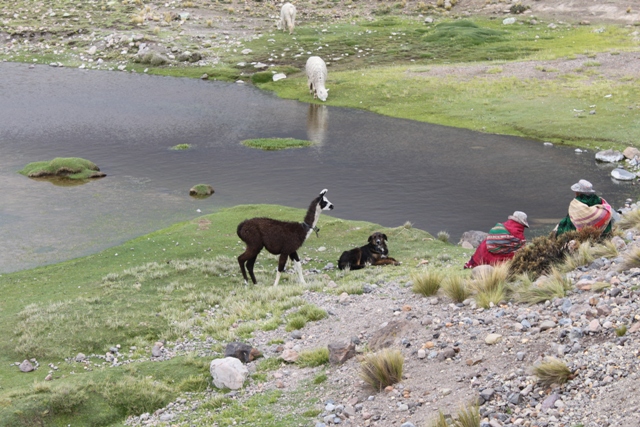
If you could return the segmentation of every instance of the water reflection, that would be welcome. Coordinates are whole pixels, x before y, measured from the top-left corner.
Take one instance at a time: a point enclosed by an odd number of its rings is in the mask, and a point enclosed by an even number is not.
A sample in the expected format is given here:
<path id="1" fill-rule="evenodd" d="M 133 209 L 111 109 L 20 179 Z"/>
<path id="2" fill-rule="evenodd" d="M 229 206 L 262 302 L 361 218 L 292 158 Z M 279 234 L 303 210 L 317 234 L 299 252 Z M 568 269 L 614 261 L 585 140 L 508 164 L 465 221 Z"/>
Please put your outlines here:
<path id="1" fill-rule="evenodd" d="M 325 187 L 337 208 L 329 214 L 346 219 L 365 220 L 393 227 L 409 222 L 434 234 L 444 229 L 456 240 L 465 230 L 487 230 L 517 209 L 527 212 L 532 227 L 528 234 L 545 232 L 564 216 L 573 194 L 569 187 L 580 179 L 590 180 L 598 193 L 617 208 L 637 187 L 612 182 L 608 169 L 595 168 L 594 153 L 575 154 L 572 148 L 552 147 L 518 138 L 485 134 L 380 116 L 368 112 L 283 100 L 245 85 L 114 72 L 102 72 L 0 63 L 0 232 L 0 272 L 72 258 L 120 243 L 130 238 L 228 206 L 252 203 L 272 203 L 306 209 L 309 198 Z M 31 161 L 57 157 L 82 157 L 95 163 L 109 176 L 82 186 L 61 187 L 33 181 L 16 173 Z M 288 137 L 313 140 L 322 147 L 266 152 L 242 146 L 240 140 L 265 137 Z M 196 182 L 211 183 L 217 193 L 202 201 L 189 196 L 189 188 Z M 168 148 L 183 143 L 192 145 L 190 150 L 176 151 Z"/>
<path id="2" fill-rule="evenodd" d="M 325 136 L 328 122 L 328 108 L 324 105 L 311 103 L 308 108 L 307 123 L 307 139 L 314 142 L 317 147 L 321 147 L 324 143 Z"/>

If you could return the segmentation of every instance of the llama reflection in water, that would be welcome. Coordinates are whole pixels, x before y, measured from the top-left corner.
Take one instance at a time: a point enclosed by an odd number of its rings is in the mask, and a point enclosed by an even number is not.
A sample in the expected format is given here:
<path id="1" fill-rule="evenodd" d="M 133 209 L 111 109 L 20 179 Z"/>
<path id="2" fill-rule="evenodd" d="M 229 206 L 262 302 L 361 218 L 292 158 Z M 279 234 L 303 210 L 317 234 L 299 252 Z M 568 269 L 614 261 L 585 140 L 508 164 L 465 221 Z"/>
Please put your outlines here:
<path id="1" fill-rule="evenodd" d="M 324 105 L 311 103 L 309 106 L 307 120 L 307 139 L 315 143 L 316 147 L 321 147 L 324 143 L 328 119 L 328 108 Z"/>

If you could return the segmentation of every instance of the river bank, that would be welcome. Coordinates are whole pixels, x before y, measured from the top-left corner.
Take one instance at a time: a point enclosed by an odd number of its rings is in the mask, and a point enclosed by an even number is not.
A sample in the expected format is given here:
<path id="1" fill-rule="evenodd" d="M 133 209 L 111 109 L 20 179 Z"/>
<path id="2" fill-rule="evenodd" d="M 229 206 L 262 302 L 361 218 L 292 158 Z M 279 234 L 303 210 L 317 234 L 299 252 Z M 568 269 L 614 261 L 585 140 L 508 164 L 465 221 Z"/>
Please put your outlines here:
<path id="1" fill-rule="evenodd" d="M 623 148 L 640 140 L 637 71 L 639 46 L 637 1 L 624 8 L 614 5 L 595 9 L 587 2 L 556 3 L 542 0 L 526 6 L 523 14 L 514 14 L 501 2 L 459 1 L 449 11 L 428 2 L 363 1 L 322 3 L 298 1 L 299 23 L 293 36 L 274 31 L 279 2 L 238 2 L 234 0 L 208 4 L 197 2 L 111 2 L 97 9 L 72 6 L 60 1 L 51 1 L 39 6 L 20 5 L 2 9 L 6 16 L 0 27 L 0 59 L 52 66 L 143 72 L 214 79 L 252 81 L 284 97 L 309 101 L 301 71 L 307 56 L 315 53 L 330 61 L 328 86 L 334 86 L 328 104 L 362 108 L 379 113 L 493 133 L 510 134 L 586 148 Z M 289 78 L 266 85 L 264 72 L 284 72 Z M 501 22 L 509 16 L 516 20 L 507 26 Z M 466 20 L 475 25 L 449 26 Z"/>

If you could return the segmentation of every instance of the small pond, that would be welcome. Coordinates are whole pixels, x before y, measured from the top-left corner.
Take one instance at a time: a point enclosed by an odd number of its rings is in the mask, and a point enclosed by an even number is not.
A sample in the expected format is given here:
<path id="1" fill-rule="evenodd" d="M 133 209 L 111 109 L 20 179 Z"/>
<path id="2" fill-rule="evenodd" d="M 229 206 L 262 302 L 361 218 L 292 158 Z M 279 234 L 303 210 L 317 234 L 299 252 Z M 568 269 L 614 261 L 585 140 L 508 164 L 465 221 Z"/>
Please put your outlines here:
<path id="1" fill-rule="evenodd" d="M 315 105 L 280 99 L 248 85 L 144 75 L 124 72 L 96 72 L 39 65 L 31 69 L 25 64 L 0 63 L 0 242 L 0 272 L 7 272 L 85 255 L 169 225 L 238 204 L 270 203 L 303 208 L 325 187 L 336 208 L 329 215 L 341 218 L 370 221 L 394 228 L 407 222 L 435 234 L 444 229 L 455 242 L 465 230 L 487 230 L 517 209 L 527 212 L 532 228 L 530 236 L 548 231 L 565 213 L 573 194 L 569 187 L 580 178 L 588 179 L 613 206 L 619 207 L 635 188 L 610 179 L 610 168 L 596 166 L 593 153 L 576 154 L 572 148 L 546 147 L 537 142 L 385 117 L 363 111 Z M 83 185 L 63 186 L 32 180 L 16 173 L 27 163 L 58 157 L 81 157 L 95 162 L 108 177 Z M 288 137 L 316 141 L 312 147 L 266 152 L 242 146 L 240 140 L 267 137 Z M 216 193 L 208 199 L 191 199 L 188 189 L 199 183 L 212 184 Z M 170 150 L 176 144 L 191 144 L 188 150 Z"/>

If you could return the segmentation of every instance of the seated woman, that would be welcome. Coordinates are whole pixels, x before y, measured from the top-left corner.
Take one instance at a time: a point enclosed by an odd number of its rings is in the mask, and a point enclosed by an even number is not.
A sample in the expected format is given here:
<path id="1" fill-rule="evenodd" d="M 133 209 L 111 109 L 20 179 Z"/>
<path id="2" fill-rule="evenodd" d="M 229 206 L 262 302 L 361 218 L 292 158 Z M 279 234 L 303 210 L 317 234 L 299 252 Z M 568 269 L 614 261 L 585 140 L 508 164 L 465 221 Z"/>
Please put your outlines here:
<path id="1" fill-rule="evenodd" d="M 506 222 L 496 224 L 489 232 L 488 236 L 482 241 L 469 261 L 464 266 L 464 268 L 471 268 L 485 264 L 494 265 L 508 260 L 513 258 L 517 250 L 524 246 L 526 240 L 524 234 L 524 228 L 529 226 L 527 220 L 527 215 L 521 211 L 515 211 Z"/>
<path id="2" fill-rule="evenodd" d="M 571 190 L 575 192 L 576 196 L 569 205 L 568 214 L 556 227 L 556 237 L 566 232 L 574 230 L 580 230 L 585 227 L 590 226 L 602 230 L 603 235 L 611 233 L 612 223 L 612 208 L 604 199 L 597 196 L 590 182 L 585 180 L 581 180 L 577 183 L 571 186 Z"/>

